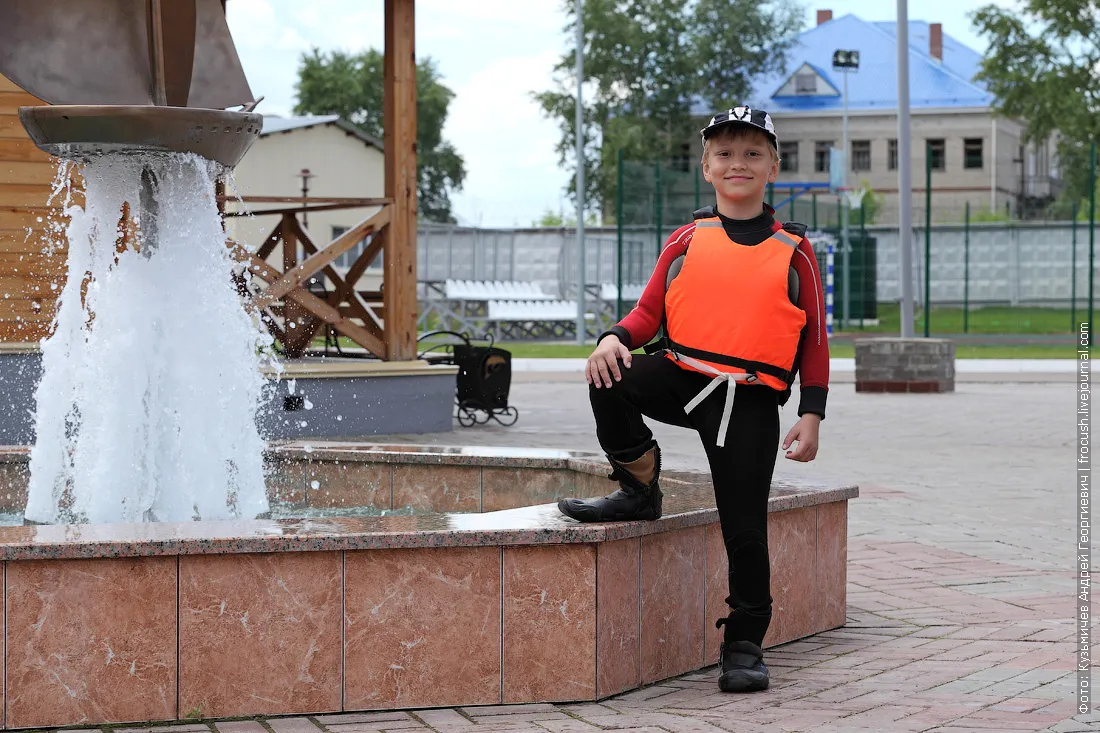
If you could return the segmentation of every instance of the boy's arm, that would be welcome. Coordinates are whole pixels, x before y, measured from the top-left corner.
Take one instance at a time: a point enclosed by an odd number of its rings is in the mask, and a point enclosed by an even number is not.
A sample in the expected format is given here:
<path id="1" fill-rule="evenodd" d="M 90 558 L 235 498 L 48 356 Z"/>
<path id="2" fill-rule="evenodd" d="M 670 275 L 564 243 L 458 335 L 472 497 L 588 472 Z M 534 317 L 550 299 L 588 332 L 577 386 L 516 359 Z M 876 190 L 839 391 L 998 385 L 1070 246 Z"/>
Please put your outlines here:
<path id="1" fill-rule="evenodd" d="M 686 250 L 694 229 L 694 222 L 677 229 L 667 240 L 652 275 L 635 307 L 617 324 L 608 331 L 600 335 L 598 340 L 609 334 L 615 334 L 628 349 L 634 350 L 649 342 L 655 336 L 663 321 L 666 277 L 671 263 Z"/>
<path id="2" fill-rule="evenodd" d="M 798 276 L 800 285 L 799 289 L 798 304 L 807 314 L 806 333 L 799 366 L 801 394 L 798 416 L 813 413 L 825 417 L 830 371 L 828 340 L 825 324 L 825 302 L 821 278 L 812 247 L 806 238 L 799 245 L 792 262 Z"/>

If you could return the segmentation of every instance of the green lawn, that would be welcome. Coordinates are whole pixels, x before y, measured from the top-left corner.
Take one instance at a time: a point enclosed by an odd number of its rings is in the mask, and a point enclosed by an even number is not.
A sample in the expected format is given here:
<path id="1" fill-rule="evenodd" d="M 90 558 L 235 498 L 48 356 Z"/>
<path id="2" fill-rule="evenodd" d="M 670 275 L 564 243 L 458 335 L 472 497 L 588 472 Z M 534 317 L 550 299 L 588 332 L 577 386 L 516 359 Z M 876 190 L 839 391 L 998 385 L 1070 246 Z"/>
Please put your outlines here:
<path id="1" fill-rule="evenodd" d="M 1069 334 L 1076 328 L 1071 326 L 1071 311 L 1067 308 L 1005 307 L 987 307 L 969 310 L 966 334 Z M 931 332 L 937 334 L 964 334 L 964 312 L 962 308 L 936 306 L 931 309 Z M 896 304 L 880 304 L 878 308 L 879 325 L 866 326 L 862 331 L 900 333 L 900 306 Z M 914 321 L 916 334 L 923 334 L 924 316 L 918 307 Z M 1076 310 L 1076 319 L 1087 320 L 1087 305 Z M 840 308 L 834 305 L 834 328 L 840 317 Z M 862 330 L 857 326 L 848 330 L 857 331 Z"/>
<path id="2" fill-rule="evenodd" d="M 1076 358 L 1072 345 L 1063 346 L 1042 344 L 1012 345 L 956 344 L 956 358 L 971 358 L 994 359 L 1014 358 L 1037 359 Z M 512 353 L 513 358 L 588 358 L 595 345 L 580 346 L 568 343 L 504 342 L 498 345 Z M 830 344 L 830 356 L 840 358 L 854 358 L 854 345 L 847 343 Z"/>

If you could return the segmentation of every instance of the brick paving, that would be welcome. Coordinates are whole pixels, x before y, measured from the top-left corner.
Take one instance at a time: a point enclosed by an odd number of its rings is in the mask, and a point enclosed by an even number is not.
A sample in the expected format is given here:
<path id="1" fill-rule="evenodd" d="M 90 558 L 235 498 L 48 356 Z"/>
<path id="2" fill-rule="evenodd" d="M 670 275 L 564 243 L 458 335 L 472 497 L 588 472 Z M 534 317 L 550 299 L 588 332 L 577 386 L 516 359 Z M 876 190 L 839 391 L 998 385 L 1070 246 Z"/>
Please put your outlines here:
<path id="1" fill-rule="evenodd" d="M 957 393 L 941 395 L 856 394 L 849 383 L 834 387 L 818 460 L 806 465 L 780 460 L 780 474 L 858 481 L 862 495 L 849 506 L 848 614 L 845 627 L 767 650 L 765 658 L 772 671 L 771 689 L 745 696 L 719 693 L 713 667 L 594 704 L 508 706 L 333 715 L 210 723 L 187 729 L 212 733 L 369 733 L 427 731 L 442 733 L 584 733 L 605 730 L 657 733 L 889 732 L 1100 731 L 1100 714 L 1074 717 L 1073 564 L 1073 390 L 1070 377 L 1047 382 L 959 383 Z M 580 375 L 524 375 L 513 384 L 511 400 L 522 414 L 513 428 L 485 427 L 429 436 L 396 436 L 410 441 L 594 449 L 593 428 Z M 658 426 L 667 465 L 699 465 L 704 456 L 693 433 Z M 785 428 L 797 419 L 793 402 L 782 411 Z M 185 732 L 180 726 L 140 730 Z"/>

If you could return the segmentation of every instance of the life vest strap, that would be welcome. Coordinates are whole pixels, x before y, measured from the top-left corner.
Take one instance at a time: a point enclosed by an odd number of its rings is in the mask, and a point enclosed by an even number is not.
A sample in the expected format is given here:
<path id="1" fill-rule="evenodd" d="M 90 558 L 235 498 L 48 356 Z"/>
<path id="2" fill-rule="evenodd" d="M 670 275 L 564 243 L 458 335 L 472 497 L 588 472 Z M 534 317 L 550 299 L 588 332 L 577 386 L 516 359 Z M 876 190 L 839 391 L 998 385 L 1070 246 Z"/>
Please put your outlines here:
<path id="1" fill-rule="evenodd" d="M 677 353 L 677 358 L 692 367 L 706 373 L 713 374 L 714 378 L 690 401 L 685 406 L 685 414 L 689 414 L 705 399 L 723 383 L 726 383 L 726 393 L 723 411 L 716 438 L 716 445 L 722 448 L 725 444 L 725 439 L 732 413 L 735 391 L 735 383 L 741 381 L 748 383 L 756 380 L 755 375 L 747 374 L 733 374 L 719 371 L 709 364 Z"/>
<path id="2" fill-rule="evenodd" d="M 733 367 L 740 368 L 751 374 L 761 373 L 776 377 L 789 385 L 793 383 L 794 377 L 793 372 L 767 363 L 748 360 L 737 357 L 709 352 L 684 346 L 667 338 L 667 348 L 678 356 L 685 356 Z"/>

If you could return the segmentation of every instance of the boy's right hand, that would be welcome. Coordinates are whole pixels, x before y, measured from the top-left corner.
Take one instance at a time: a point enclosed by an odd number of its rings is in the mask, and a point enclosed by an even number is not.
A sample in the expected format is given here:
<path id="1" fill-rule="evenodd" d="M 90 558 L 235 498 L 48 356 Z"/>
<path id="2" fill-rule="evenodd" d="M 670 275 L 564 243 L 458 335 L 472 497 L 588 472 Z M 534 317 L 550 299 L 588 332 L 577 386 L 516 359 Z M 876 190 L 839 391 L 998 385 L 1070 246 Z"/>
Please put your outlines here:
<path id="1" fill-rule="evenodd" d="M 612 377 L 615 382 L 620 381 L 622 377 L 618 362 L 621 358 L 624 368 L 629 368 L 631 364 L 631 353 L 614 334 L 610 334 L 601 340 L 586 362 L 586 381 L 597 388 L 604 386 L 610 389 L 613 385 Z"/>

